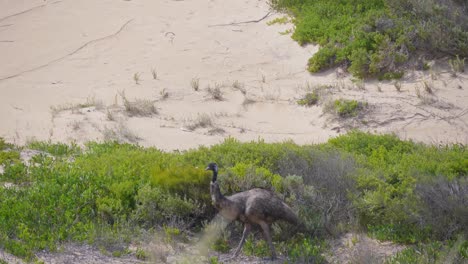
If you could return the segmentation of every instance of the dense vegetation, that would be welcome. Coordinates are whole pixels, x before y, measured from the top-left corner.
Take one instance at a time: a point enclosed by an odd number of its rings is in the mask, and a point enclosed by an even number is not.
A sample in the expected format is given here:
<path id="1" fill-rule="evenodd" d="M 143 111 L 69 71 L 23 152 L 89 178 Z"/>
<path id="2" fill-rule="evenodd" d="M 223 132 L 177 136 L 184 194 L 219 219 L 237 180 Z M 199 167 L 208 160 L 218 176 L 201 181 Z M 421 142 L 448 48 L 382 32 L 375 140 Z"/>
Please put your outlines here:
<path id="1" fill-rule="evenodd" d="M 358 78 L 375 77 L 388 79 L 401 77 L 405 68 L 410 62 L 419 69 L 427 69 L 426 60 L 441 56 L 460 57 L 468 57 L 468 4 L 463 0 L 290 0 L 271 0 L 272 4 L 275 8 L 292 13 L 296 27 L 292 37 L 302 45 L 308 43 L 318 43 L 321 47 L 318 52 L 309 59 L 309 71 L 314 72 L 325 70 L 337 65 L 342 65 Z"/>
<path id="2" fill-rule="evenodd" d="M 468 153 L 463 145 L 429 146 L 401 140 L 391 135 L 373 135 L 360 132 L 354 132 L 330 140 L 324 144 L 299 146 L 290 142 L 270 144 L 262 142 L 241 143 L 229 138 L 222 144 L 182 152 L 166 153 L 153 148 L 143 148 L 135 145 L 112 143 L 88 143 L 84 149 L 71 145 L 35 142 L 27 147 L 43 150 L 26 165 L 19 158 L 19 149 L 0 140 L 0 163 L 5 167 L 0 177 L 0 184 L 10 183 L 0 188 L 0 247 L 19 256 L 31 258 L 34 251 L 41 249 L 55 250 L 59 242 L 80 241 L 105 247 L 112 252 L 122 252 L 131 238 L 143 230 L 164 229 L 167 234 L 178 234 L 185 230 L 198 231 L 205 221 L 212 219 L 215 213 L 211 205 L 208 188 L 211 175 L 203 170 L 208 161 L 216 161 L 220 167 L 220 185 L 224 193 L 232 193 L 248 189 L 254 186 L 271 189 L 292 205 L 308 228 L 308 233 L 291 237 L 281 224 L 274 227 L 277 247 L 293 261 L 321 261 L 320 252 L 326 249 L 323 240 L 350 230 L 361 229 L 378 238 L 413 245 L 390 261 L 396 263 L 415 263 L 423 257 L 436 261 L 445 256 L 441 252 L 450 251 L 452 259 L 461 262 L 468 257 Z M 264 243 L 251 237 L 243 250 L 247 254 L 261 254 L 268 251 Z M 219 240 L 213 248 L 224 250 L 230 246 L 227 241 Z M 115 243 L 108 244 L 115 237 L 124 238 Z"/>

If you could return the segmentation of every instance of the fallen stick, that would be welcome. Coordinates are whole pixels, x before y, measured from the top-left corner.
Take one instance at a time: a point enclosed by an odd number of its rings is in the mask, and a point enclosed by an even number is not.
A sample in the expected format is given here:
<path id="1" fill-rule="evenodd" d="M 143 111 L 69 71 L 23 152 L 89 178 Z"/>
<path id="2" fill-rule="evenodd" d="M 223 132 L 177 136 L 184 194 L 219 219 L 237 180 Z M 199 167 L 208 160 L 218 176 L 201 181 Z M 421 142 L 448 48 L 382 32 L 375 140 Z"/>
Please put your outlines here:
<path id="1" fill-rule="evenodd" d="M 234 22 L 226 24 L 222 24 L 208 25 L 208 27 L 228 26 L 244 24 L 253 23 L 257 23 L 263 20 L 268 17 L 271 13 L 271 11 L 266 14 L 266 15 L 261 18 L 256 20 L 252 20 L 239 22 Z"/>

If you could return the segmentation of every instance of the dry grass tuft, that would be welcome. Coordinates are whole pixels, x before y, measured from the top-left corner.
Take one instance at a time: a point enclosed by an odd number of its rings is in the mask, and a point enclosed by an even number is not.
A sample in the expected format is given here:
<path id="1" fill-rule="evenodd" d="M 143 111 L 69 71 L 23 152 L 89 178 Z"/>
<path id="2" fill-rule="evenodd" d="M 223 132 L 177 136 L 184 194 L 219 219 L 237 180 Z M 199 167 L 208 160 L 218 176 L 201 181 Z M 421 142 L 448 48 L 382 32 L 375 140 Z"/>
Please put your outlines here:
<path id="1" fill-rule="evenodd" d="M 222 128 L 217 127 L 210 129 L 208 132 L 209 135 L 221 135 L 225 133 L 226 131 Z"/>
<path id="2" fill-rule="evenodd" d="M 396 80 L 393 84 L 395 88 L 398 92 L 401 92 L 401 88 L 402 88 L 401 82 L 397 81 Z"/>
<path id="3" fill-rule="evenodd" d="M 206 89 L 207 92 L 209 96 L 213 99 L 218 101 L 222 101 L 224 99 L 223 96 L 221 89 L 221 85 L 217 84 L 215 84 L 215 87 L 208 86 Z"/>
<path id="4" fill-rule="evenodd" d="M 458 55 L 457 55 L 455 59 L 451 60 L 449 60 L 449 63 L 451 67 L 452 73 L 453 76 L 457 76 L 457 72 L 462 73 L 465 71 L 465 58 L 461 59 L 460 59 Z"/>
<path id="5" fill-rule="evenodd" d="M 191 82 L 191 86 L 194 91 L 199 91 L 199 78 L 192 78 Z"/>
<path id="6" fill-rule="evenodd" d="M 100 100 L 98 100 L 93 97 L 88 97 L 85 103 L 71 104 L 65 104 L 61 105 L 53 106 L 50 107 L 52 115 L 55 116 L 59 113 L 63 111 L 71 110 L 73 114 L 74 113 L 78 113 L 78 110 L 84 108 L 93 107 L 97 110 L 101 110 L 105 107 L 104 103 Z"/>
<path id="7" fill-rule="evenodd" d="M 120 94 L 123 100 L 126 113 L 130 116 L 150 116 L 158 113 L 153 101 L 146 99 L 137 99 L 134 101 L 129 101 L 126 97 L 124 93 L 123 92 Z"/>
<path id="8" fill-rule="evenodd" d="M 211 116 L 205 113 L 201 114 L 198 114 L 197 118 L 196 119 L 189 122 L 186 126 L 187 129 L 191 131 L 193 131 L 197 129 L 198 128 L 202 128 L 213 127 L 213 122 Z"/>
<path id="9" fill-rule="evenodd" d="M 237 90 L 238 90 L 244 95 L 246 95 L 247 92 L 243 83 L 241 83 L 237 80 L 233 82 L 232 87 Z"/>
<path id="10" fill-rule="evenodd" d="M 140 75 L 137 71 L 137 73 L 135 73 L 134 72 L 133 79 L 135 82 L 135 84 L 139 85 L 140 83 Z"/>
<path id="11" fill-rule="evenodd" d="M 119 126 L 115 129 L 111 129 L 106 127 L 103 132 L 104 140 L 107 141 L 116 141 L 122 143 L 137 143 L 141 138 L 128 128 L 128 126 L 122 122 L 119 122 Z"/>
<path id="12" fill-rule="evenodd" d="M 169 98 L 169 93 L 165 88 L 160 92 L 161 98 L 161 100 L 165 100 Z"/>

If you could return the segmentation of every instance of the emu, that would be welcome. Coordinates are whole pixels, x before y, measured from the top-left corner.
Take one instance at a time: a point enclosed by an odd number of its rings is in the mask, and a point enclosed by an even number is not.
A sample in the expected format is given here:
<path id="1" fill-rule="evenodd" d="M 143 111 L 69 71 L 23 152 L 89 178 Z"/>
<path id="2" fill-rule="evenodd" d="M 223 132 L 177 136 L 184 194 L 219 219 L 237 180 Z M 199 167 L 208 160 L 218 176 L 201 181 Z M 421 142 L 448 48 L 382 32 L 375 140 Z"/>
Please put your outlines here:
<path id="1" fill-rule="evenodd" d="M 238 255 L 253 225 L 258 224 L 262 230 L 271 252 L 271 260 L 276 259 L 276 253 L 272 241 L 270 228 L 272 223 L 278 220 L 283 220 L 297 226 L 302 226 L 297 216 L 288 205 L 272 192 L 261 188 L 256 188 L 229 196 L 225 196 L 220 192 L 220 188 L 217 182 L 218 168 L 217 163 L 210 163 L 206 169 L 213 172 L 212 180 L 210 184 L 210 192 L 213 203 L 215 207 L 223 217 L 230 221 L 240 221 L 245 224 L 241 240 L 232 257 L 233 258 Z"/>

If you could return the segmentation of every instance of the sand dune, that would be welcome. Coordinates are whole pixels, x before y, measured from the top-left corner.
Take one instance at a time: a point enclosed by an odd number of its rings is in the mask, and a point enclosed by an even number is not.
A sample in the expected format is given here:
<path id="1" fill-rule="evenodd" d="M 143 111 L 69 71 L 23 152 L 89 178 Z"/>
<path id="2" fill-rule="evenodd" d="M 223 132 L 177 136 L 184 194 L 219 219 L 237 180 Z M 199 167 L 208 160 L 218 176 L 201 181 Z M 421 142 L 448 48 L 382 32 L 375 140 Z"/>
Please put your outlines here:
<path id="1" fill-rule="evenodd" d="M 468 143 L 468 74 L 459 74 L 454 78 L 442 62 L 436 64 L 431 72 L 410 71 L 401 82 L 401 92 L 397 91 L 392 82 L 377 82 L 353 83 L 350 76 L 339 74 L 334 70 L 312 76 L 306 70 L 307 59 L 319 48 L 313 45 L 301 47 L 286 34 L 278 34 L 294 27 L 290 24 L 268 26 L 267 22 L 283 14 L 271 13 L 266 1 L 178 1 L 148 0 L 116 1 L 72 0 L 38 1 L 0 0 L 0 56 L 2 60 L 0 67 L 0 136 L 11 142 L 22 144 L 32 139 L 82 143 L 91 140 L 115 139 L 168 150 L 184 149 L 221 142 L 225 137 L 234 137 L 244 141 L 262 138 L 269 142 L 292 140 L 300 144 L 321 142 L 353 128 L 377 132 L 393 132 L 403 137 L 431 143 L 448 142 Z M 350 98 L 368 102 L 368 108 L 364 116 L 349 120 L 344 120 L 322 112 L 326 101 L 338 98 Z M 295 102 L 311 88 L 320 85 L 329 86 L 319 106 L 304 107 Z M 137 105 L 152 102 L 158 113 L 137 115 L 126 110 L 124 96 L 129 103 Z M 218 88 L 221 100 L 213 99 L 213 93 Z M 198 92 L 193 88 L 195 79 L 199 82 Z M 431 86 L 432 94 L 426 92 L 425 85 Z"/>

